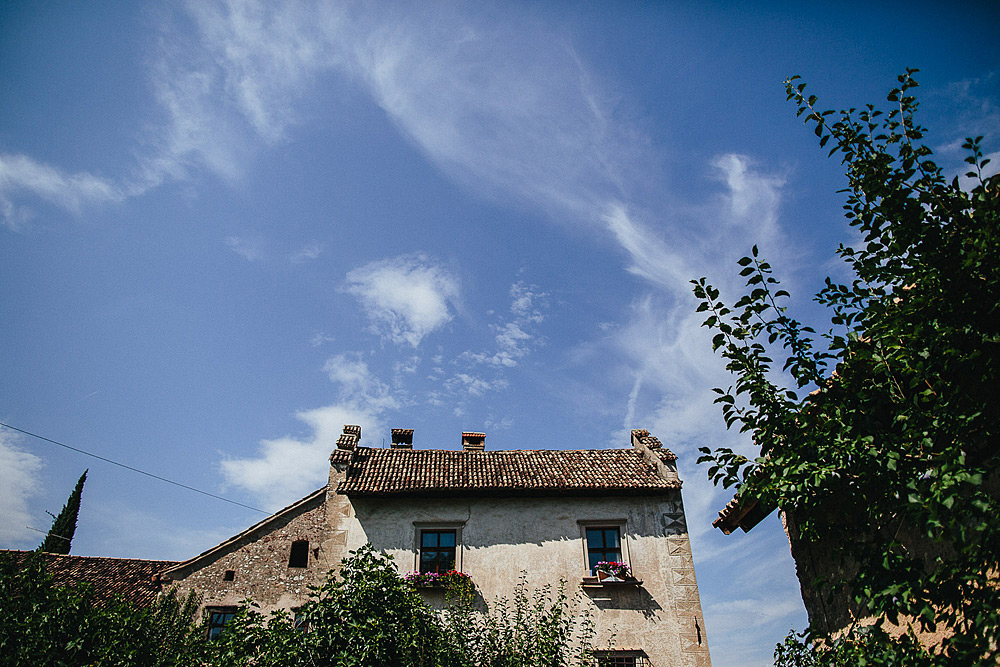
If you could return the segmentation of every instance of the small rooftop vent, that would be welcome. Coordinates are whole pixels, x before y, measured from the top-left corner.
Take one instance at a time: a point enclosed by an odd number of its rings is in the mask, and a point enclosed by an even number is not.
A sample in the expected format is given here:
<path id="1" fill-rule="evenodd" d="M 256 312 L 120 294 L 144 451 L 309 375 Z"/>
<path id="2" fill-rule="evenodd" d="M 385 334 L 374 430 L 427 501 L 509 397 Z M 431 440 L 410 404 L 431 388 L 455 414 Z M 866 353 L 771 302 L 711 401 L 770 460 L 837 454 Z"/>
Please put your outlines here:
<path id="1" fill-rule="evenodd" d="M 393 428 L 391 431 L 392 444 L 391 445 L 392 449 L 412 449 L 413 436 L 414 430 L 412 429 Z"/>
<path id="2" fill-rule="evenodd" d="M 481 432 L 462 432 L 462 443 L 464 451 L 483 451 L 485 448 L 485 442 L 486 434 Z"/>

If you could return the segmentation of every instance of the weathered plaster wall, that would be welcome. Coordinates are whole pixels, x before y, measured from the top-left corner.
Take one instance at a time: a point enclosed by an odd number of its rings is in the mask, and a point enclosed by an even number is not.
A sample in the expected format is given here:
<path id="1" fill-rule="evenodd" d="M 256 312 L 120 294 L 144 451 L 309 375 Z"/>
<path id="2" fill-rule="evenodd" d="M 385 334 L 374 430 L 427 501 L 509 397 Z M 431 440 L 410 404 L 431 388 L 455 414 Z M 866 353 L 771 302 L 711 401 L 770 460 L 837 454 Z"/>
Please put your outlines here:
<path id="1" fill-rule="evenodd" d="M 616 648 L 645 650 L 654 666 L 709 665 L 707 641 L 679 491 L 658 498 L 642 497 L 461 498 L 453 499 L 354 499 L 348 530 L 347 548 L 354 549 L 368 542 L 392 554 L 402 574 L 417 569 L 416 543 L 419 526 L 457 526 L 461 532 L 456 566 L 470 575 L 487 604 L 499 597 L 511 597 L 522 571 L 526 573 L 530 589 L 566 580 L 570 591 L 578 590 L 588 572 L 582 522 L 600 522 L 608 525 L 623 524 L 624 554 L 642 586 L 585 587 L 582 602 L 592 613 L 598 632 L 595 646 L 601 648 L 614 635 Z"/>

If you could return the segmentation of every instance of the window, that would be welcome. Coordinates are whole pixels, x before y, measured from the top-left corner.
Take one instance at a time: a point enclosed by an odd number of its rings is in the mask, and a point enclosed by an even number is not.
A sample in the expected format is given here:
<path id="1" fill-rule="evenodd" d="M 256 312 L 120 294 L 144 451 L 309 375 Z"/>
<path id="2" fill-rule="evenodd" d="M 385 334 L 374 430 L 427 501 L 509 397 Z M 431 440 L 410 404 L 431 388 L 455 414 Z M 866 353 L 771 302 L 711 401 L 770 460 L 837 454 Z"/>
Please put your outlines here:
<path id="1" fill-rule="evenodd" d="M 420 573 L 444 573 L 456 569 L 456 529 L 443 530 L 439 529 L 427 530 L 420 530 L 419 569 Z"/>
<path id="2" fill-rule="evenodd" d="M 304 633 L 310 631 L 310 625 L 303 615 L 301 608 L 292 608 L 293 618 L 293 628 L 298 631 Z"/>
<path id="3" fill-rule="evenodd" d="M 235 571 L 233 570 L 226 570 L 224 573 L 223 581 L 234 581 L 235 577 Z"/>
<path id="4" fill-rule="evenodd" d="M 299 540 L 292 543 L 290 553 L 288 564 L 288 568 L 305 568 L 308 564 L 308 558 L 309 544 L 308 540 Z"/>
<path id="5" fill-rule="evenodd" d="M 650 663 L 646 654 L 642 651 L 636 651 L 621 650 L 617 651 L 598 651 L 594 654 L 597 660 L 598 667 L 649 667 Z"/>
<path id="6" fill-rule="evenodd" d="M 225 625 L 237 614 L 237 607 L 216 607 L 208 609 L 208 638 L 211 640 L 218 638 L 222 632 Z"/>
<path id="7" fill-rule="evenodd" d="M 610 562 L 614 561 L 623 562 L 622 555 L 622 549 L 619 526 L 587 526 L 586 531 L 586 540 L 588 563 L 591 575 L 595 574 L 594 569 L 597 563 L 604 561 Z"/>

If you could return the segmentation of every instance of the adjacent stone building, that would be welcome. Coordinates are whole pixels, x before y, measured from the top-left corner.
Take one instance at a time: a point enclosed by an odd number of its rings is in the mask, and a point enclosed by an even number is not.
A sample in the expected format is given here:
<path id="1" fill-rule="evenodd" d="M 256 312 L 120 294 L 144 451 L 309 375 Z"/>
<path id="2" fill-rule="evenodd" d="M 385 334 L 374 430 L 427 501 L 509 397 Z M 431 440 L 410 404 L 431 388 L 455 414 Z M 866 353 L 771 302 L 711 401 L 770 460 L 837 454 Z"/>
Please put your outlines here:
<path id="1" fill-rule="evenodd" d="M 458 570 L 468 574 L 485 602 L 511 594 L 523 572 L 532 588 L 566 579 L 570 587 L 581 587 L 598 632 L 594 646 L 601 649 L 614 636 L 614 650 L 602 655 L 601 664 L 700 667 L 711 665 L 674 456 L 645 430 L 632 431 L 631 446 L 623 449 L 486 451 L 484 433 L 462 433 L 463 450 L 413 449 L 413 430 L 393 428 L 391 448 L 360 447 L 361 427 L 346 426 L 332 455 L 328 485 L 197 557 L 170 567 L 161 575 L 184 593 L 192 588 L 200 591 L 216 632 L 247 596 L 268 609 L 294 609 L 306 600 L 309 585 L 319 584 L 348 552 L 368 543 L 393 555 L 401 573 Z M 601 580 L 593 567 L 599 560 L 628 563 L 633 578 Z M 441 603 L 441 592 L 426 591 L 429 603 Z"/>

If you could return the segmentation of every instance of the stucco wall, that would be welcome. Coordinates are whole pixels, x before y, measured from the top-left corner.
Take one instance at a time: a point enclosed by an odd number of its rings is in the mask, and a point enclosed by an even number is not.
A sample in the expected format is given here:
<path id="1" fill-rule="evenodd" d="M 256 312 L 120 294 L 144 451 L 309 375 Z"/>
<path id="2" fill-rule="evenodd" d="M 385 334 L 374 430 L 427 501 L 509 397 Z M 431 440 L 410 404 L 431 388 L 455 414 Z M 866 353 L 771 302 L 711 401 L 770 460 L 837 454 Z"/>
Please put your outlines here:
<path id="1" fill-rule="evenodd" d="M 455 527 L 461 529 L 456 567 L 471 575 L 479 593 L 488 604 L 500 597 L 511 597 L 523 570 L 530 589 L 566 579 L 570 592 L 580 590 L 583 578 L 589 575 L 582 526 L 589 522 L 623 526 L 624 555 L 642 586 L 583 586 L 582 604 L 592 613 L 598 632 L 594 647 L 603 648 L 613 635 L 617 648 L 644 649 L 654 666 L 710 665 L 701 609 L 679 491 L 659 497 L 602 497 L 419 499 L 354 499 L 348 523 L 347 547 L 352 550 L 368 542 L 393 555 L 401 574 L 417 569 L 417 534 L 420 527 Z M 428 593 L 431 603 L 440 594 Z"/>

